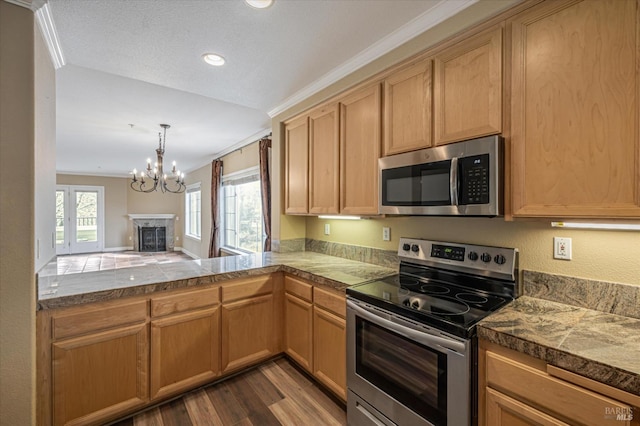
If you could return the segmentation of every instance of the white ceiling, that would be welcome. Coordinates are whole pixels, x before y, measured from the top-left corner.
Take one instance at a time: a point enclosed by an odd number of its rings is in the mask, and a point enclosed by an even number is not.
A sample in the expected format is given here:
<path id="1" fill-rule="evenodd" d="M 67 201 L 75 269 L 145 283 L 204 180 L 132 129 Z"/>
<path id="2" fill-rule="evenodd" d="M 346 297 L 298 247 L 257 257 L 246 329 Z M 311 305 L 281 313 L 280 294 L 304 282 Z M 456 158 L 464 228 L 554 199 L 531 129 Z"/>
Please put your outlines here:
<path id="1" fill-rule="evenodd" d="M 63 173 L 126 176 L 131 169 L 143 167 L 147 157 L 153 157 L 160 123 L 168 123 L 166 161 L 176 160 L 183 170 L 190 171 L 203 165 L 228 148 L 268 132 L 271 114 L 327 85 L 477 1 L 473 0 L 277 0 L 269 9 L 259 10 L 250 7 L 240 0 L 48 0 L 66 66 L 57 70 L 57 171 Z M 228 62 L 224 67 L 211 67 L 200 59 L 206 51 L 221 54 Z"/>

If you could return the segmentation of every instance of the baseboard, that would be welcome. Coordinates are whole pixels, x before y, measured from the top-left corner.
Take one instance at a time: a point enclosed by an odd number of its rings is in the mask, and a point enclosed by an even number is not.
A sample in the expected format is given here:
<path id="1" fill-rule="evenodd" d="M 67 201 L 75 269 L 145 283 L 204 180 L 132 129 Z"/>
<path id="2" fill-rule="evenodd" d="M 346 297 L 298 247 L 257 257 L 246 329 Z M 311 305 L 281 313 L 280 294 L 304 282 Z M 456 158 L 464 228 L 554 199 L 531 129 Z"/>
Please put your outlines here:
<path id="1" fill-rule="evenodd" d="M 200 259 L 200 257 L 196 255 L 181 247 L 174 247 L 174 251 L 180 251 L 185 254 L 193 258 L 194 259 Z"/>
<path id="2" fill-rule="evenodd" d="M 127 251 L 131 251 L 133 250 L 133 246 L 129 246 L 125 247 L 113 247 L 105 248 L 101 251 L 106 252 L 110 252 Z"/>

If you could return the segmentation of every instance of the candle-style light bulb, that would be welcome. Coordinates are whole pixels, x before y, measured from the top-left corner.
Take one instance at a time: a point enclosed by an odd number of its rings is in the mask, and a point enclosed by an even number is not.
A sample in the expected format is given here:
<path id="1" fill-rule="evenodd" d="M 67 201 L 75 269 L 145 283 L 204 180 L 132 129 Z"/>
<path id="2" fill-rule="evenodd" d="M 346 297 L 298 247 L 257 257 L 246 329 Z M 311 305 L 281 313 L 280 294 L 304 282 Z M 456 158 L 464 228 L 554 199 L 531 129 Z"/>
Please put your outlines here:
<path id="1" fill-rule="evenodd" d="M 147 158 L 147 170 L 151 170 L 151 159 L 149 158 Z"/>
<path id="2" fill-rule="evenodd" d="M 176 171 L 176 161 L 173 161 L 172 164 L 172 171 L 175 175 Z"/>

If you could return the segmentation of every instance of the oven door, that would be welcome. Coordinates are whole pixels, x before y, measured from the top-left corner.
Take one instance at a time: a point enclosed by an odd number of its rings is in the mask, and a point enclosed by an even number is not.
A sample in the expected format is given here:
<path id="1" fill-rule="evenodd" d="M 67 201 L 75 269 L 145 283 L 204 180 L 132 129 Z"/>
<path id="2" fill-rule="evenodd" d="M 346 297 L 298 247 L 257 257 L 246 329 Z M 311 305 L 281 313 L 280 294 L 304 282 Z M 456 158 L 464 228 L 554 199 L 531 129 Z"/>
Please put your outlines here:
<path id="1" fill-rule="evenodd" d="M 471 346 L 470 341 L 455 337 L 356 300 L 349 298 L 347 302 L 347 382 L 349 390 L 349 398 L 357 401 L 348 401 L 348 413 L 349 425 L 378 424 L 374 421 L 362 422 L 366 418 L 376 418 L 382 425 L 389 421 L 395 424 L 430 425 L 442 426 L 453 425 L 471 425 Z M 359 398 L 366 403 L 358 403 Z"/>

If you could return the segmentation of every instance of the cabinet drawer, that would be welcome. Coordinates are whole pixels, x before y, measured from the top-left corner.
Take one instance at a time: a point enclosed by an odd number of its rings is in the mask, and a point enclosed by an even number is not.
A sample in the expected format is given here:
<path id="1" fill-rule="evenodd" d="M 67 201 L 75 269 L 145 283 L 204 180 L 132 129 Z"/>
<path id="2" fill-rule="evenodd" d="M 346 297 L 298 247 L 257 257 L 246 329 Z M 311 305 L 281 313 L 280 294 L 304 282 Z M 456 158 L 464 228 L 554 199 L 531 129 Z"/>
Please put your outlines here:
<path id="1" fill-rule="evenodd" d="M 270 274 L 254 278 L 244 279 L 222 285 L 222 301 L 223 303 L 269 293 L 273 292 L 273 280 Z"/>
<path id="2" fill-rule="evenodd" d="M 166 315 L 214 305 L 218 303 L 220 299 L 219 294 L 219 287 L 196 290 L 183 292 L 176 294 L 153 298 L 151 300 L 151 316 L 154 317 Z"/>
<path id="3" fill-rule="evenodd" d="M 314 296 L 314 301 L 315 305 L 320 306 L 336 314 L 343 318 L 347 317 L 346 316 L 346 299 L 345 295 L 337 293 L 333 291 L 326 290 L 316 287 L 315 286 L 313 290 Z"/>
<path id="4" fill-rule="evenodd" d="M 578 425 L 628 425 L 629 422 L 620 421 L 609 414 L 619 412 L 630 412 L 630 407 L 617 401 L 555 378 L 542 371 L 494 353 L 486 352 L 486 378 L 489 386 L 528 402 L 533 406 Z"/>
<path id="5" fill-rule="evenodd" d="M 76 310 L 58 315 L 54 314 L 52 318 L 52 339 L 59 339 L 112 328 L 119 326 L 145 321 L 147 316 L 147 300 L 139 300 L 134 302 L 114 304 L 110 306 Z"/>
<path id="6" fill-rule="evenodd" d="M 313 286 L 298 279 L 289 276 L 285 276 L 285 288 L 286 292 L 290 293 L 299 297 L 307 301 L 312 301 L 312 296 Z"/>

